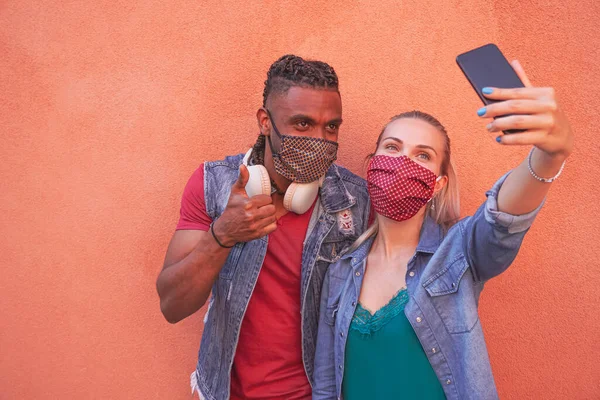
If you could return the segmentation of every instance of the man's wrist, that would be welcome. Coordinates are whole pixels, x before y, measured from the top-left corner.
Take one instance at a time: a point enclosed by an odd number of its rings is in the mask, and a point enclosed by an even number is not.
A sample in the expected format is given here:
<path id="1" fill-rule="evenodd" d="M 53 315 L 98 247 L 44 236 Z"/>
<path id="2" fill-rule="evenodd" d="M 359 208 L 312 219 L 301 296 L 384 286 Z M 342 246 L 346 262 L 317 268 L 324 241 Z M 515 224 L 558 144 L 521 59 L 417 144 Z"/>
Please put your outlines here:
<path id="1" fill-rule="evenodd" d="M 222 232 L 219 228 L 220 224 L 217 226 L 219 219 L 216 219 L 211 223 L 210 230 L 213 237 L 216 242 L 220 247 L 229 249 L 235 246 L 236 242 L 228 238 L 227 235 Z"/>

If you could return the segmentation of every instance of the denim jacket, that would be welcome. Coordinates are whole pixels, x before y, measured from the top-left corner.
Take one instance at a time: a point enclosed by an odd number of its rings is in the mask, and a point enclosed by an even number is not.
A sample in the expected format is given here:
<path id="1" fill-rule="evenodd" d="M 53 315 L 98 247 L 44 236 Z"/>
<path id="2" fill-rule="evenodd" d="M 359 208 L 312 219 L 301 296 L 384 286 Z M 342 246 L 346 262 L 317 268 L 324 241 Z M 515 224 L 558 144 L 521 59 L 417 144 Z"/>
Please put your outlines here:
<path id="1" fill-rule="evenodd" d="M 334 164 L 328 170 L 317 201 L 311 216 L 302 254 L 301 279 L 301 297 L 302 355 L 306 373 L 312 385 L 314 358 L 317 335 L 318 316 L 322 283 L 329 264 L 338 260 L 340 256 L 366 228 L 370 204 L 364 180 L 345 169 Z M 212 400 L 228 399 L 230 395 L 230 376 L 241 324 L 267 251 L 268 236 L 248 242 L 236 244 L 232 249 L 213 286 L 205 321 L 196 370 L 192 373 L 191 380 L 192 391 L 197 391 L 201 399 Z M 214 220 L 222 214 L 227 204 L 231 187 L 238 177 L 238 170 L 244 155 L 236 155 L 221 161 L 205 163 L 205 174 L 204 185 L 206 212 Z"/>
<path id="2" fill-rule="evenodd" d="M 443 230 L 429 216 L 425 219 L 416 251 L 407 266 L 406 282 L 409 300 L 405 307 L 405 312 L 449 400 L 462 399 L 488 400 L 498 398 L 478 312 L 478 301 L 485 281 L 498 275 L 508 268 L 516 256 L 525 235 L 542 206 L 527 215 L 515 216 L 497 210 L 497 194 L 508 173 L 487 192 L 487 199 L 474 216 L 463 219 L 456 224 L 444 235 Z M 343 256 L 338 262 L 330 266 L 323 283 L 314 375 L 313 400 L 341 398 L 342 378 L 344 374 L 344 354 L 347 335 L 360 293 L 367 258 L 373 239 L 369 239 L 353 252 Z"/>

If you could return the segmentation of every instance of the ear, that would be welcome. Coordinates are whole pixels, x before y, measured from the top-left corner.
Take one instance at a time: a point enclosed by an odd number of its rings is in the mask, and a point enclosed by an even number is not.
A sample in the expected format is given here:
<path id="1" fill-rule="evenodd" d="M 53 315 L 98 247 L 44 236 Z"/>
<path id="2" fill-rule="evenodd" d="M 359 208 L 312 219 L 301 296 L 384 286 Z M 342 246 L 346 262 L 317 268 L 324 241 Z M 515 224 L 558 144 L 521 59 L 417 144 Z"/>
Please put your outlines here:
<path id="1" fill-rule="evenodd" d="M 265 109 L 265 108 L 262 107 L 258 109 L 256 114 L 258 126 L 260 131 L 262 135 L 266 136 L 270 136 L 271 129 L 271 125 L 270 120 L 268 114 Z"/>
<path id="2" fill-rule="evenodd" d="M 448 181 L 448 177 L 446 176 L 442 176 L 436 183 L 434 189 L 434 197 L 438 193 L 447 185 Z"/>

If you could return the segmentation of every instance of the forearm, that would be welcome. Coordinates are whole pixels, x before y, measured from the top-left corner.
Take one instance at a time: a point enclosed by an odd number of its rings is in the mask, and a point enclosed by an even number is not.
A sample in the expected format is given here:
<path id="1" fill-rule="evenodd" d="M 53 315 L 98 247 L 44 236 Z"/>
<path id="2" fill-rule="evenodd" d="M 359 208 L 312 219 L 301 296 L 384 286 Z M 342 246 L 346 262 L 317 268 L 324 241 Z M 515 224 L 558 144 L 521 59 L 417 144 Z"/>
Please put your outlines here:
<path id="1" fill-rule="evenodd" d="M 238 243 L 245 243 L 266 236 L 277 228 L 276 209 L 270 196 L 261 194 L 249 198 L 244 190 L 249 178 L 249 172 L 243 164 L 238 179 L 232 186 L 228 202 L 222 214 L 216 219 L 211 218 L 212 223 L 207 233 L 202 229 L 179 230 L 175 232 L 167 250 L 163 268 L 157 280 L 157 290 L 160 297 L 161 312 L 169 322 L 175 323 L 194 313 L 204 305 L 220 272 L 228 257 L 232 247 Z"/>
<path id="2" fill-rule="evenodd" d="M 204 305 L 209 296 L 214 283 L 229 254 L 230 250 L 219 246 L 210 234 L 203 236 L 196 246 L 188 255 L 178 262 L 164 268 L 157 279 L 157 288 L 160 299 L 161 310 L 166 319 L 173 324 L 194 313 Z"/>
<path id="3" fill-rule="evenodd" d="M 519 166 L 512 171 L 503 184 L 498 194 L 498 207 L 499 211 L 514 215 L 521 215 L 526 214 L 536 209 L 542 202 L 546 196 L 551 185 L 550 183 L 541 182 L 533 177 L 528 168 L 528 159 L 526 158 Z M 536 175 L 545 178 L 550 178 L 554 176 L 558 173 L 565 158 L 564 156 L 551 156 L 539 149 L 535 149 L 532 154 L 531 163 L 532 168 Z"/>

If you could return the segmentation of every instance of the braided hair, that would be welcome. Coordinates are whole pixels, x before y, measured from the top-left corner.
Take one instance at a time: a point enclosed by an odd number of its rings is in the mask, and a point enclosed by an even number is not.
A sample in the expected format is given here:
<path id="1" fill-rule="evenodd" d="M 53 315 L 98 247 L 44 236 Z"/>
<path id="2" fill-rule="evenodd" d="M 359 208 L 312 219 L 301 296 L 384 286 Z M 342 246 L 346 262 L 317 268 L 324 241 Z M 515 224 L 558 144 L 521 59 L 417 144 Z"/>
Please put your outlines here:
<path id="1" fill-rule="evenodd" d="M 272 64 L 267 74 L 263 95 L 263 107 L 265 107 L 268 98 L 271 93 L 285 93 L 291 86 L 298 86 L 338 90 L 338 78 L 333 68 L 325 62 L 310 60 L 305 60 L 299 56 L 291 55 L 284 55 Z"/>

